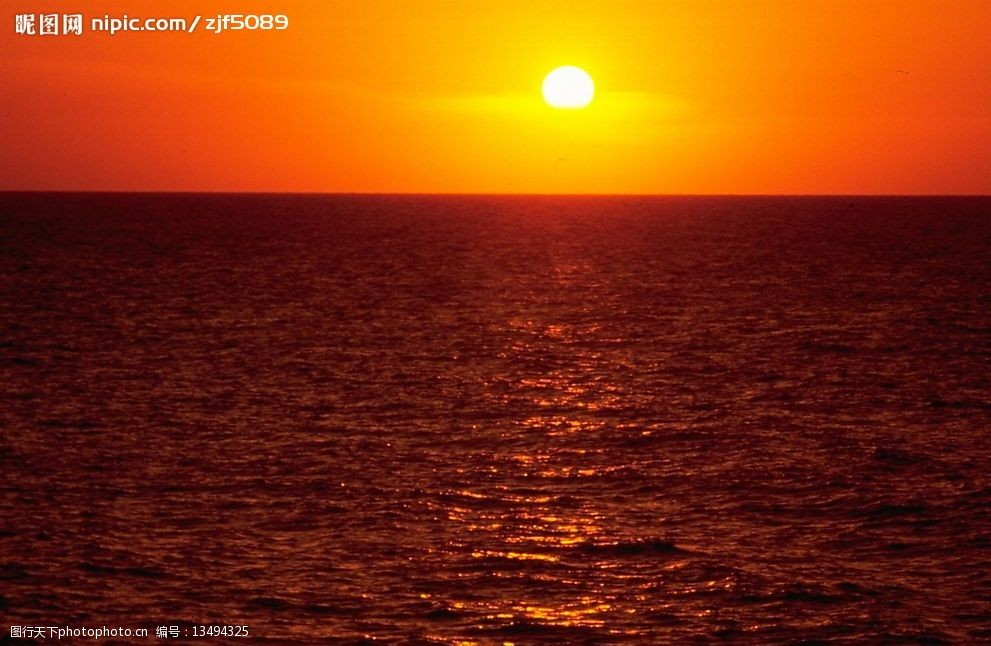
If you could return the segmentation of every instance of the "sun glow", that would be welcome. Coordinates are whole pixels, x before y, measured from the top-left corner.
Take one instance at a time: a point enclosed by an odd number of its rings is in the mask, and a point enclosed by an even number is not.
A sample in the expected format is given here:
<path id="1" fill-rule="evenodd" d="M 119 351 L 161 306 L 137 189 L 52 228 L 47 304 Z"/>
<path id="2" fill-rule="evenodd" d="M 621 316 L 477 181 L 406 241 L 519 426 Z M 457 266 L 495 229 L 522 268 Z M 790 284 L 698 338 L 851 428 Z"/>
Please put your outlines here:
<path id="1" fill-rule="evenodd" d="M 582 69 L 574 66 L 563 66 L 555 69 L 548 74 L 543 81 L 542 88 L 543 97 L 547 104 L 557 109 L 578 109 L 583 108 L 590 104 L 594 96 L 594 83 L 589 74 Z"/>

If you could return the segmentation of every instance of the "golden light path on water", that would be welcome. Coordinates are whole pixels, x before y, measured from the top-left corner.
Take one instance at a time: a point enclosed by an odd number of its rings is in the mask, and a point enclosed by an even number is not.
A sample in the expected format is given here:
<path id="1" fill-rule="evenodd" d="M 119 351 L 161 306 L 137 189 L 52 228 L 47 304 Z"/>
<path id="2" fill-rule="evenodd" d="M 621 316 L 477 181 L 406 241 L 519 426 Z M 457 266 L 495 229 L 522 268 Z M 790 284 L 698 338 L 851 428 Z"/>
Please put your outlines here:
<path id="1" fill-rule="evenodd" d="M 532 394 L 527 408 L 535 413 L 519 421 L 506 437 L 513 440 L 519 433 L 529 438 L 544 436 L 546 451 L 503 454 L 501 470 L 511 472 L 511 479 L 532 481 L 532 492 L 514 493 L 507 485 L 485 494 L 467 488 L 456 493 L 481 504 L 450 507 L 446 519 L 455 525 L 464 543 L 451 546 L 461 551 L 475 533 L 498 537 L 500 548 L 473 550 L 470 557 L 478 560 L 517 561 L 567 567 L 575 551 L 587 546 L 609 545 L 610 533 L 604 525 L 608 517 L 594 504 L 583 501 L 577 507 L 555 504 L 554 482 L 590 480 L 609 472 L 629 468 L 628 464 L 602 465 L 602 450 L 579 448 L 565 449 L 562 439 L 607 431 L 607 422 L 594 418 L 597 411 L 622 405 L 623 388 L 609 379 L 623 367 L 603 365 L 611 359 L 603 353 L 582 351 L 580 359 L 569 365 L 519 379 L 514 388 Z M 603 590 L 601 594 L 588 594 L 587 573 L 576 570 L 563 574 L 549 570 L 530 575 L 539 583 L 575 590 L 558 594 L 559 602 L 549 606 L 545 594 L 520 594 L 497 599 L 477 599 L 469 595 L 447 603 L 456 611 L 482 615 L 494 622 L 514 622 L 546 627 L 603 629 L 614 634 L 636 634 L 637 630 L 607 627 L 606 613 L 638 613 L 633 605 L 646 599 L 642 589 L 650 586 L 630 576 L 631 595 L 625 600 Z M 562 346 L 579 345 L 582 339 L 575 324 L 514 317 L 505 324 L 517 340 L 510 350 L 518 357 L 538 352 L 549 342 Z M 570 259 L 551 268 L 558 289 L 573 288 L 575 283 L 587 280 L 588 262 Z M 608 575 L 615 582 L 623 578 L 613 559 L 605 558 L 593 561 L 590 567 Z M 466 640 L 454 642 L 463 646 L 479 646 L 488 641 Z M 599 333 L 598 326 L 584 326 L 582 334 Z M 668 561 L 666 568 L 679 568 L 680 560 Z M 512 577 L 516 574 L 492 571 L 493 576 Z M 585 460 L 591 450 L 599 453 L 594 460 Z M 506 646 L 515 642 L 501 641 Z"/>

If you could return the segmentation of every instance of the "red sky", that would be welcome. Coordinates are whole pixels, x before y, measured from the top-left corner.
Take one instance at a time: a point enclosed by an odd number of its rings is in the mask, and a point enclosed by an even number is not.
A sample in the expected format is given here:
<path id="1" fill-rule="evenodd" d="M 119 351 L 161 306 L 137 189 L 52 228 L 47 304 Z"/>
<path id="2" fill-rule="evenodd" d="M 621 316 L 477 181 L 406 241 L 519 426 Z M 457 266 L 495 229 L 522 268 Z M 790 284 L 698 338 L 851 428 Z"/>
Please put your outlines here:
<path id="1" fill-rule="evenodd" d="M 2 0 L 0 30 L 0 189 L 559 193 L 991 193 L 991 2 L 801 2 L 770 0 L 761 2 L 445 1 L 359 2 L 274 0 L 270 2 Z M 262 11 L 289 16 L 286 31 L 209 33 L 100 33 L 89 30 L 92 17 L 186 17 Z M 557 111 L 542 103 L 539 86 L 547 71 L 564 64 L 580 65 L 596 79 L 597 97 L 584 111 Z M 86 26 L 82 37 L 15 35 L 15 14 L 81 12 Z"/>

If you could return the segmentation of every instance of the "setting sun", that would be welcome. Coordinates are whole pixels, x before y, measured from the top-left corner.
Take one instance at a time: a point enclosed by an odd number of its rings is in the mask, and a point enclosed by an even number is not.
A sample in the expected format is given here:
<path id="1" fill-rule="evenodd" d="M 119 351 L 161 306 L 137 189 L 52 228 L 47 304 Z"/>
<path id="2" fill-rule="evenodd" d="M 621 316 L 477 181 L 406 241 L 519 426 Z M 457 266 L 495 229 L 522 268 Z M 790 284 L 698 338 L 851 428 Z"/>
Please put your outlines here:
<path id="1" fill-rule="evenodd" d="M 563 66 L 553 70 L 545 77 L 542 87 L 542 92 L 545 102 L 552 107 L 560 109 L 578 109 L 586 107 L 592 101 L 594 94 L 594 82 L 587 72 L 580 68 L 573 66 Z"/>

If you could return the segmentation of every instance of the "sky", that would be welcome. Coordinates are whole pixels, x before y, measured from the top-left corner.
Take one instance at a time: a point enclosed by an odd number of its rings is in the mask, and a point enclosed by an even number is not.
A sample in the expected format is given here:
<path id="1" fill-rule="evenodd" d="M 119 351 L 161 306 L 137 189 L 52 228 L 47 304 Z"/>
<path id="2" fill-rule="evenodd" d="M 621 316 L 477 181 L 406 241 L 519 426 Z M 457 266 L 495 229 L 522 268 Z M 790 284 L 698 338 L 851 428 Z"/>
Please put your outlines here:
<path id="1" fill-rule="evenodd" d="M 656 1 L 652 2 L 421 0 L 388 1 L 188 0 L 0 0 L 0 190 L 99 190 L 432 193 L 843 194 L 990 194 L 991 184 L 991 3 L 984 1 Z M 559 65 L 579 65 L 596 81 L 596 99 L 583 110 L 556 110 L 545 104 L 539 92 L 544 75 Z M 92 32 L 91 18 L 124 15 L 142 18 L 203 16 L 197 32 Z M 15 34 L 17 14 L 81 13 L 85 19 L 82 36 Z M 206 32 L 206 17 L 235 12 L 281 14 L 289 18 L 286 30 Z"/>

